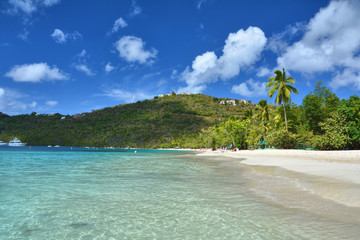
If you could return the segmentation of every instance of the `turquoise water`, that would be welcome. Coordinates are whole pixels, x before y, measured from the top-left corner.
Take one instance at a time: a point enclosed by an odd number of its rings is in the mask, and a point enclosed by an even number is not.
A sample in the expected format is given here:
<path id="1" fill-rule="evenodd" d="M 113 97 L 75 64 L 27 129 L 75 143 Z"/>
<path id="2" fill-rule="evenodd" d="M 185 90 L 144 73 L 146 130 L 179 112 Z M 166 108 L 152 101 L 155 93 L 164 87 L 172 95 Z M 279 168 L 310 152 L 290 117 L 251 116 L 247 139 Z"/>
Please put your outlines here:
<path id="1" fill-rule="evenodd" d="M 241 166 L 236 167 L 230 161 L 225 164 L 217 159 L 202 159 L 189 153 L 166 151 L 137 151 L 131 150 L 123 152 L 81 151 L 50 151 L 46 149 L 34 148 L 30 151 L 25 148 L 21 151 L 3 148 L 0 152 L 0 239 L 356 239 L 360 236 L 359 223 L 350 219 L 352 213 L 357 214 L 358 209 L 350 208 L 314 198 L 322 207 L 331 208 L 343 215 L 351 215 L 339 218 L 325 214 L 329 209 L 321 209 L 314 206 L 304 210 L 300 203 L 286 204 L 268 199 L 268 194 L 264 195 L 257 179 L 267 180 L 259 175 L 254 175 L 252 168 Z M 294 201 L 299 197 L 293 197 Z"/>

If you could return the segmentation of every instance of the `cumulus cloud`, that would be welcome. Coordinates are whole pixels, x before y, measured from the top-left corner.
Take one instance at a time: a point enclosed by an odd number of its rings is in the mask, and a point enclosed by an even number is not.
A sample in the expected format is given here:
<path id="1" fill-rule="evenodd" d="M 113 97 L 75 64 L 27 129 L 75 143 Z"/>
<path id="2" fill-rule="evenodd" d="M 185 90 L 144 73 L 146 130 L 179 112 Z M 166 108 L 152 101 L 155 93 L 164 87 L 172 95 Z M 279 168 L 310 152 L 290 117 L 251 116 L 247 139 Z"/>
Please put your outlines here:
<path id="1" fill-rule="evenodd" d="M 307 74 L 311 75 L 324 72 L 339 71 L 333 79 L 331 85 L 336 86 L 354 85 L 354 81 L 350 80 L 345 80 L 340 76 L 351 76 L 350 71 L 359 76 L 360 68 L 359 59 L 360 41 L 360 1 L 344 0 L 342 1 L 331 1 L 327 7 L 321 9 L 309 22 L 306 27 L 306 31 L 302 39 L 289 46 L 281 56 L 277 60 L 279 66 Z M 343 83 L 337 81 L 347 81 Z"/>
<path id="2" fill-rule="evenodd" d="M 82 37 L 82 35 L 76 31 L 75 31 L 72 33 L 65 33 L 61 30 L 59 29 L 55 29 L 53 33 L 50 35 L 54 40 L 57 43 L 62 43 L 60 44 L 67 43 L 65 42 L 69 39 L 75 40 Z"/>
<path id="3" fill-rule="evenodd" d="M 86 74 L 86 75 L 91 76 L 95 75 L 95 73 L 85 64 L 77 64 L 73 66 L 75 67 L 75 69 Z"/>
<path id="4" fill-rule="evenodd" d="M 46 105 L 51 106 L 55 106 L 59 103 L 57 102 L 59 101 L 50 100 L 46 101 Z"/>
<path id="5" fill-rule="evenodd" d="M 10 8 L 8 11 L 12 13 L 15 13 L 22 12 L 28 15 L 32 14 L 32 13 L 37 11 L 40 8 L 46 7 L 50 7 L 60 2 L 60 0 L 9 0 Z"/>
<path id="6" fill-rule="evenodd" d="M 54 42 L 60 43 L 64 43 L 66 42 L 66 38 L 64 33 L 59 29 L 55 29 L 53 33 L 52 32 L 51 37 L 56 41 Z"/>
<path id="7" fill-rule="evenodd" d="M 22 100 L 26 97 L 25 95 L 18 92 L 14 90 L 2 88 L 0 86 L 0 112 L 3 112 L 10 115 L 17 114 L 26 110 L 29 108 L 33 108 L 37 106 L 37 102 L 33 101 L 31 103 L 27 103 Z"/>
<path id="8" fill-rule="evenodd" d="M 105 68 L 105 72 L 108 73 L 114 70 L 115 68 L 116 67 L 112 66 L 110 62 L 106 64 Z"/>
<path id="9" fill-rule="evenodd" d="M 219 79 L 226 80 L 237 76 L 242 68 L 247 67 L 253 64 L 258 60 L 263 49 L 266 43 L 266 37 L 262 30 L 256 27 L 250 27 L 246 30 L 241 29 L 235 33 L 230 33 L 225 42 L 225 45 L 222 51 L 224 53 L 218 58 L 214 52 L 205 52 L 204 54 L 197 56 L 193 62 L 191 67 L 188 66 L 182 73 L 182 77 L 187 84 L 187 86 L 179 89 L 178 92 L 190 92 L 194 93 L 201 92 L 206 89 L 206 84 L 218 81 Z"/>
<path id="10" fill-rule="evenodd" d="M 234 93 L 247 97 L 254 97 L 265 96 L 268 94 L 266 90 L 266 82 L 263 82 L 255 81 L 252 79 L 250 79 L 238 85 L 234 85 L 232 88 L 232 93 Z"/>
<path id="11" fill-rule="evenodd" d="M 113 98 L 119 100 L 123 101 L 126 103 L 132 103 L 141 100 L 153 98 L 153 95 L 149 95 L 143 92 L 139 91 L 132 92 L 121 89 L 112 89 L 108 90 L 104 90 L 104 94 L 101 94 L 101 95 Z"/>
<path id="12" fill-rule="evenodd" d="M 120 57 L 124 58 L 126 61 L 131 62 L 137 62 L 143 64 L 148 63 L 152 64 L 151 63 L 156 59 L 157 51 L 156 49 L 152 48 L 149 50 L 145 50 L 145 42 L 140 38 L 132 36 L 124 36 L 119 40 L 115 43 L 116 48 L 119 52 Z"/>
<path id="13" fill-rule="evenodd" d="M 52 67 L 48 66 L 47 63 L 32 63 L 34 64 L 15 65 L 10 71 L 5 74 L 5 76 L 13 79 L 14 81 L 19 82 L 36 82 L 56 80 L 63 80 L 68 78 L 66 74 L 62 73 L 58 68 L 54 66 Z"/>
<path id="14" fill-rule="evenodd" d="M 121 16 L 120 18 L 118 18 L 115 22 L 113 26 L 112 31 L 114 33 L 118 31 L 120 27 L 123 28 L 124 28 L 129 25 L 127 23 Z"/>

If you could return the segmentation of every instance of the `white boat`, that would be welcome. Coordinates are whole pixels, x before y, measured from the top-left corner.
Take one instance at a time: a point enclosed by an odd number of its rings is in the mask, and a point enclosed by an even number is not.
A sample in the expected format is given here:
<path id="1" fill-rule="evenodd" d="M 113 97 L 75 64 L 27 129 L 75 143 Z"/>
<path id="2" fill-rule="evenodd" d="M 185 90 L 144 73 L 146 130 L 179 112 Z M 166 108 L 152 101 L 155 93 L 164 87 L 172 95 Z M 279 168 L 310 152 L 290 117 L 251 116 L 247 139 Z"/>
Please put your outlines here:
<path id="1" fill-rule="evenodd" d="M 0 146 L 8 145 L 6 144 L 8 143 L 1 141 L 0 141 Z"/>
<path id="2" fill-rule="evenodd" d="M 11 146 L 25 146 L 25 143 L 23 143 L 18 139 L 15 137 L 14 139 L 10 141 L 8 145 Z"/>

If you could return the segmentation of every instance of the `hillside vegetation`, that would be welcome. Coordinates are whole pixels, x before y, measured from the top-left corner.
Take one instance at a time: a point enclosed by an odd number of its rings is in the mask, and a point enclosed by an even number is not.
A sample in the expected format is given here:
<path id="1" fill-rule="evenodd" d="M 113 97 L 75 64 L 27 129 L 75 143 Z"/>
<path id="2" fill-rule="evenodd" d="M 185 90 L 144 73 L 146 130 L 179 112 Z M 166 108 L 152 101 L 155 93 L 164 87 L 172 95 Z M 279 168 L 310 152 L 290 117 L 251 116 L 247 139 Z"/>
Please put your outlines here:
<path id="1" fill-rule="evenodd" d="M 201 94 L 194 95 L 175 95 L 128 104 L 119 105 L 98 110 L 88 113 L 84 113 L 79 116 L 64 116 L 60 114 L 48 115 L 40 115 L 36 113 L 12 116 L 0 113 L 0 140 L 8 141 L 15 137 L 30 145 L 92 146 L 103 147 L 109 146 L 118 147 L 135 147 L 148 148 L 171 147 L 198 147 L 201 140 L 200 134 L 202 129 L 207 128 L 228 120 L 230 116 L 242 117 L 246 110 L 253 109 L 253 105 L 237 104 L 236 106 L 219 104 L 221 99 Z"/>

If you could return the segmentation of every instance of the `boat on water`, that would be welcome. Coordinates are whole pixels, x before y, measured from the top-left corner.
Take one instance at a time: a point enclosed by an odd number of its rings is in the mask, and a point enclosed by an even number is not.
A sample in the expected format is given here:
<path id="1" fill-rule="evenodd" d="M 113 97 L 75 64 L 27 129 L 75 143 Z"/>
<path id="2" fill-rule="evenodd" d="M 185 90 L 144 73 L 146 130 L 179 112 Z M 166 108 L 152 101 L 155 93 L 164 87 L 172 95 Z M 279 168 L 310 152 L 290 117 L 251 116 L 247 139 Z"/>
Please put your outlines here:
<path id="1" fill-rule="evenodd" d="M 0 141 L 0 146 L 8 145 L 6 144 L 8 143 L 1 141 Z"/>
<path id="2" fill-rule="evenodd" d="M 23 143 L 18 139 L 15 137 L 14 139 L 10 141 L 8 145 L 11 146 L 25 146 L 25 143 Z"/>

